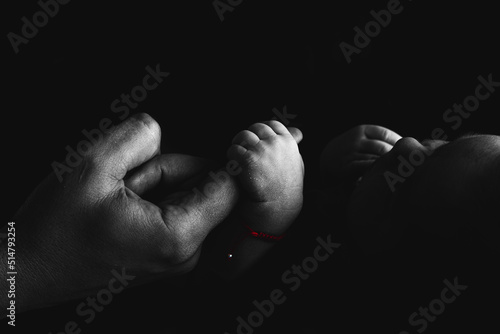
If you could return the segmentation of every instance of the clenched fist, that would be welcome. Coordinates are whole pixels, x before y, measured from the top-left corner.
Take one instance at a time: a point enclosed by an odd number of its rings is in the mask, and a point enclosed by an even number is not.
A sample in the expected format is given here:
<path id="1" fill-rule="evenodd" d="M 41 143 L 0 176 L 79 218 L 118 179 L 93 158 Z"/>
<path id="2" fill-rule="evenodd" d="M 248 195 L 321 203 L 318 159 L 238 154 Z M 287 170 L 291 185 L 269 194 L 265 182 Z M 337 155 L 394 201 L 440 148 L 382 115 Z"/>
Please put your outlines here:
<path id="1" fill-rule="evenodd" d="M 49 175 L 32 194 L 16 215 L 18 287 L 16 298 L 18 308 L 23 310 L 76 298 L 85 297 L 88 293 L 108 284 L 113 269 L 141 278 L 179 274 L 191 270 L 197 261 L 201 244 L 209 232 L 229 214 L 238 199 L 238 193 L 235 181 L 231 178 L 222 181 L 208 194 L 193 189 L 202 189 L 208 166 L 206 161 L 200 158 L 181 155 L 160 155 L 161 130 L 156 121 L 147 114 L 140 114 L 130 118 L 116 127 L 86 153 L 81 163 L 60 182 L 54 174 Z M 0 260 L 2 267 L 6 267 L 6 248 L 2 247 Z M 1 294 L 1 306 L 4 311 L 7 306 L 6 294 Z M 5 277 L 1 277 L 2 292 L 6 282 Z"/>

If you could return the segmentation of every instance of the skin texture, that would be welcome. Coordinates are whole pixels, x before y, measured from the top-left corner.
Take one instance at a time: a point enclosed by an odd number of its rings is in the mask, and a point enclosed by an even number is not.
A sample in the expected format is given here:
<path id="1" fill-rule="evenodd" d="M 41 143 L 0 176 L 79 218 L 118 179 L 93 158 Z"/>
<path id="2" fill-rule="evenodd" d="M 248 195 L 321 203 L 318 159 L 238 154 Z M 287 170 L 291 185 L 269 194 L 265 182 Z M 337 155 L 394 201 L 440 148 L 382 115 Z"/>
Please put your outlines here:
<path id="1" fill-rule="evenodd" d="M 257 123 L 242 131 L 235 136 L 227 153 L 229 159 L 237 161 L 242 168 L 242 173 L 236 176 L 243 190 L 243 195 L 240 207 L 240 213 L 252 227 L 264 232 L 278 234 L 283 233 L 297 216 L 302 208 L 303 194 L 304 164 L 297 145 L 302 139 L 302 133 L 296 128 L 287 128 L 281 123 L 277 121 L 269 121 L 264 123 Z"/>
<path id="2" fill-rule="evenodd" d="M 374 162 L 381 156 L 389 152 L 401 136 L 393 131 L 383 127 L 375 125 L 359 125 L 332 139 L 322 152 L 320 160 L 320 166 L 323 179 L 328 186 L 333 187 L 353 182 L 369 169 Z"/>
<path id="3" fill-rule="evenodd" d="M 241 275 L 260 259 L 276 242 L 249 237 L 245 224 L 255 231 L 280 236 L 284 234 L 300 213 L 303 201 L 304 164 L 298 146 L 303 137 L 301 131 L 292 127 L 288 128 L 278 121 L 269 121 L 261 123 L 255 123 L 248 128 L 236 134 L 227 152 L 228 160 L 236 161 L 241 171 L 235 176 L 241 189 L 241 197 L 235 211 L 229 218 L 220 234 L 216 244 L 221 246 L 214 257 L 213 266 L 221 277 L 228 279 L 233 279 Z M 228 251 L 232 254 L 231 259 L 226 258 Z"/>
<path id="4" fill-rule="evenodd" d="M 146 280 L 184 273 L 192 269 L 198 261 L 201 244 L 209 232 L 227 217 L 237 202 L 239 194 L 235 179 L 227 178 L 208 196 L 192 188 L 202 188 L 209 179 L 204 177 L 209 164 L 203 159 L 182 155 L 161 155 L 160 148 L 161 130 L 156 121 L 147 114 L 140 114 L 131 117 L 113 129 L 83 157 L 83 162 L 60 182 L 53 174 L 49 175 L 32 194 L 13 219 L 16 223 L 16 255 L 18 268 L 16 299 L 18 310 L 24 310 L 62 302 L 70 299 L 86 297 L 90 293 L 108 284 L 113 269 L 135 276 L 134 284 Z M 1 266 L 6 267 L 6 247 L 2 247 L 0 256 Z M 6 294 L 1 294 L 0 304 L 4 314 L 7 304 Z M 5 271 L 0 276 L 1 290 L 7 289 Z"/>
<path id="5" fill-rule="evenodd" d="M 413 223 L 434 234 L 447 238 L 454 238 L 468 231 L 489 244 L 491 248 L 498 250 L 498 238 L 500 234 L 495 208 L 499 204 L 500 137 L 488 135 L 475 135 L 460 138 L 452 142 L 426 140 L 421 143 L 413 138 L 404 138 L 397 142 L 393 149 L 378 160 L 364 176 L 362 181 L 352 194 L 350 212 L 354 229 L 369 249 L 392 247 L 400 238 L 406 228 Z M 388 185 L 387 172 L 398 173 L 401 157 L 408 161 L 419 151 L 425 159 L 404 182 L 399 182 L 393 192 Z"/>

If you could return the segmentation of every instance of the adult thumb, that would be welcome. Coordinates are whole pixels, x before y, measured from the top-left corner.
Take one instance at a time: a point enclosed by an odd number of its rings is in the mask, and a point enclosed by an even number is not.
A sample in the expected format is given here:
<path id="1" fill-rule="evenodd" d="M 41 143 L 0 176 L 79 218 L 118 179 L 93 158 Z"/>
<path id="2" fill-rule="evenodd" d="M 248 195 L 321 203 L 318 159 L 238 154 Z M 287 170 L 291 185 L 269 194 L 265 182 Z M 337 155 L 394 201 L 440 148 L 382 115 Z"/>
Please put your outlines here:
<path id="1" fill-rule="evenodd" d="M 160 152 L 161 132 L 160 126 L 152 117 L 145 113 L 141 113 L 133 116 L 122 123 L 113 128 L 111 132 L 95 145 L 90 154 L 84 160 L 87 170 L 86 174 L 91 175 L 92 183 L 100 188 L 104 187 L 108 191 L 112 189 L 116 189 L 117 183 L 122 181 L 127 172 L 149 160 Z"/>

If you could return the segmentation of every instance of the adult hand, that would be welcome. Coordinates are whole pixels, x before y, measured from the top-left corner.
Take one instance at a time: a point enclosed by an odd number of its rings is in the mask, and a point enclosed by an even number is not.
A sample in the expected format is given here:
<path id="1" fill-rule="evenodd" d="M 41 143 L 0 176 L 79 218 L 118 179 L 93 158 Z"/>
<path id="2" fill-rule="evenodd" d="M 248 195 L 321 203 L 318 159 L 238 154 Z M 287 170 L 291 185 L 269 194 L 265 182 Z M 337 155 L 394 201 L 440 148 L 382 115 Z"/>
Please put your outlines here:
<path id="1" fill-rule="evenodd" d="M 113 129 L 86 153 L 81 164 L 60 182 L 53 173 L 42 182 L 15 216 L 16 232 L 17 283 L 16 302 L 22 310 L 87 296 L 90 292 L 108 284 L 113 269 L 139 280 L 157 274 L 162 276 L 178 274 L 192 269 L 197 261 L 201 244 L 209 232 L 229 214 L 238 199 L 237 185 L 231 177 L 219 182 L 217 187 L 212 187 L 210 194 L 193 190 L 194 183 L 202 177 L 207 165 L 203 159 L 181 155 L 160 155 L 160 128 L 156 121 L 145 113 L 130 118 Z M 161 196 L 154 203 L 140 197 L 153 190 Z M 6 267 L 7 250 L 2 247 L 1 256 L 2 267 Z M 4 311 L 7 306 L 6 294 L 2 294 L 1 306 Z M 5 277 L 1 277 L 2 291 L 6 282 Z M 197 187 L 203 189 L 203 181 Z"/>

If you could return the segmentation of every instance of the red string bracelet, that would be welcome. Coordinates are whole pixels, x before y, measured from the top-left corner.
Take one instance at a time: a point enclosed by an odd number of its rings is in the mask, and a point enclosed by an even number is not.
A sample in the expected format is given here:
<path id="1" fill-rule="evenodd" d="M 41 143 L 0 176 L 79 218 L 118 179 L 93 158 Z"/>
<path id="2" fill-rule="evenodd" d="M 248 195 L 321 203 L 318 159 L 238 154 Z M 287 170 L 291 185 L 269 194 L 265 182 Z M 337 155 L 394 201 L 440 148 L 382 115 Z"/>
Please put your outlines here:
<path id="1" fill-rule="evenodd" d="M 272 235 L 265 233 L 261 232 L 257 232 L 252 229 L 247 225 L 245 225 L 243 226 L 249 230 L 249 234 L 257 238 L 268 240 L 278 241 L 281 240 L 284 236 L 285 235 L 278 236 Z"/>
<path id="2" fill-rule="evenodd" d="M 261 239 L 271 241 L 278 241 L 284 238 L 284 235 L 277 236 L 269 234 L 262 232 L 257 232 L 255 231 L 247 225 L 245 224 L 246 225 L 242 225 L 249 231 L 245 233 L 241 236 L 241 237 L 235 240 L 230 248 L 231 249 L 228 253 L 228 257 L 230 260 L 233 256 L 233 251 L 236 247 L 245 237 L 250 236 Z"/>

